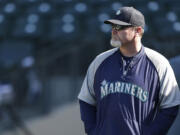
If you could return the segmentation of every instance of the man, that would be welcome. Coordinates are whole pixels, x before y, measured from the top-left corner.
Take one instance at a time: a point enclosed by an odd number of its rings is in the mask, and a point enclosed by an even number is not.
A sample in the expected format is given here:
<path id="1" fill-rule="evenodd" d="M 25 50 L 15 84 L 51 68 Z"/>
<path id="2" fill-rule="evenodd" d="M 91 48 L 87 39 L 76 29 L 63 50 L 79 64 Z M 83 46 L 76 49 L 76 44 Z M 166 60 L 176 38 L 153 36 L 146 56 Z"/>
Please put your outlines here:
<path id="1" fill-rule="evenodd" d="M 89 67 L 80 92 L 78 97 L 80 104 L 81 118 L 85 126 L 85 130 L 88 135 L 165 135 L 172 124 L 178 112 L 178 107 L 180 103 L 180 92 L 172 69 L 166 58 L 157 52 L 143 46 L 141 41 L 144 31 L 145 21 L 142 13 L 132 7 L 122 7 L 117 12 L 114 18 L 106 21 L 104 23 L 112 25 L 112 31 L 111 46 L 117 47 L 101 54 L 96 57 Z"/>

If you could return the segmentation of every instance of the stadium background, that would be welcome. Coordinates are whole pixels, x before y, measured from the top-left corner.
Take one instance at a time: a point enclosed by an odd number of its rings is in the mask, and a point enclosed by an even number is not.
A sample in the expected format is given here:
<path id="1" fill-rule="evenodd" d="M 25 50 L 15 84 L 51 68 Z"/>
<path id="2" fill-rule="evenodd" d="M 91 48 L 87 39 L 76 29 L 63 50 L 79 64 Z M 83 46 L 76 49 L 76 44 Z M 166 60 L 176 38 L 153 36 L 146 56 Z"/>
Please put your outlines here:
<path id="1" fill-rule="evenodd" d="M 0 0 L 0 90 L 4 92 L 0 95 L 1 107 L 0 134 L 9 135 L 21 135 L 22 131 L 16 128 L 16 121 L 13 121 L 6 107 L 7 104 L 12 106 L 15 111 L 27 125 L 30 130 L 36 135 L 46 134 L 59 135 L 79 135 L 84 133 L 83 125 L 80 121 L 79 110 L 77 103 L 77 96 L 79 91 L 88 66 L 96 55 L 111 48 L 109 44 L 111 27 L 102 22 L 111 17 L 120 6 L 132 6 L 140 10 L 145 15 L 146 23 L 145 32 L 142 43 L 146 46 L 156 50 L 166 56 L 170 61 L 173 67 L 179 84 L 180 84 L 180 73 L 178 69 L 180 66 L 180 49 L 179 45 L 180 39 L 180 0 L 161 0 L 157 1 L 141 0 L 55 0 Z M 177 126 L 180 122 L 179 116 L 168 135 L 179 135 L 180 131 Z"/>

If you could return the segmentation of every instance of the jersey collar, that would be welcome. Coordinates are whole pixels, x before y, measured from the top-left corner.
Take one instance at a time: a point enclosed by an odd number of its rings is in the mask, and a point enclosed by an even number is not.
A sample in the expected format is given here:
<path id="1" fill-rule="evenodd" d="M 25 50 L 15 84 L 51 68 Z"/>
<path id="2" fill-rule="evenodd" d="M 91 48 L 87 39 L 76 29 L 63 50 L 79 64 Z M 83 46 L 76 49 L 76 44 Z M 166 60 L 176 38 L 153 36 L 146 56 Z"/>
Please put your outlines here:
<path id="1" fill-rule="evenodd" d="M 131 57 L 124 56 L 120 51 L 118 48 L 118 50 L 120 57 L 123 57 L 123 59 L 128 60 L 133 60 L 133 65 L 136 64 L 145 53 L 144 48 L 144 46 L 142 45 L 140 50 L 135 56 Z"/>

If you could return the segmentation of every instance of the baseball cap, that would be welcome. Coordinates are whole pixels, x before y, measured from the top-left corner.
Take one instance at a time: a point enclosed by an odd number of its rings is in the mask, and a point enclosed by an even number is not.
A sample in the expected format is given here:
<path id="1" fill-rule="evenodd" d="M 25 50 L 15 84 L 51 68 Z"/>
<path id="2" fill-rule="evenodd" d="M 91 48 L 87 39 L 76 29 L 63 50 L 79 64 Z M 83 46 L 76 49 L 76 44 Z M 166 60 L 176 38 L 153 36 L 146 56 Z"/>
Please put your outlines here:
<path id="1" fill-rule="evenodd" d="M 145 21 L 144 16 L 141 12 L 136 9 L 132 7 L 121 7 L 116 13 L 115 17 L 112 19 L 110 19 L 103 22 L 106 24 L 116 24 L 126 26 L 141 26 L 143 29 L 145 26 Z"/>

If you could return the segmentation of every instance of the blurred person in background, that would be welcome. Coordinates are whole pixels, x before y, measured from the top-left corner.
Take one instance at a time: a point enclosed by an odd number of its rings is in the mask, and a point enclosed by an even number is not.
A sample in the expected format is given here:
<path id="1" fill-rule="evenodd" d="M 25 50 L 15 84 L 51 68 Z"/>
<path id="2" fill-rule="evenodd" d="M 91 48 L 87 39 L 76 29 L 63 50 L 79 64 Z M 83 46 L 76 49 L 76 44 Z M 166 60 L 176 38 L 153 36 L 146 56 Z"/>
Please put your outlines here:
<path id="1" fill-rule="evenodd" d="M 12 126 L 15 127 L 15 126 L 20 128 L 23 132 L 26 135 L 32 135 L 31 131 L 27 128 L 23 120 L 20 116 L 16 111 L 14 106 L 15 94 L 14 89 L 11 83 L 7 83 L 8 82 L 4 83 L 1 83 L 0 86 L 0 117 L 1 121 L 0 124 L 2 124 L 1 127 L 6 126 L 6 123 L 9 128 Z M 10 120 L 8 123 L 7 120 Z"/>
<path id="2" fill-rule="evenodd" d="M 26 70 L 26 74 L 25 75 L 27 82 L 28 86 L 26 96 L 26 100 L 27 104 L 31 105 L 36 104 L 36 103 L 40 97 L 42 90 L 42 84 L 36 72 L 36 69 L 32 66 L 34 66 L 35 60 L 33 56 L 28 56 L 24 58 L 21 63 L 22 68 Z"/>
<path id="3" fill-rule="evenodd" d="M 110 24 L 112 27 L 112 37 L 110 43 L 115 48 L 102 53 L 95 58 L 89 67 L 80 92 L 78 97 L 80 105 L 81 118 L 84 123 L 85 131 L 88 135 L 165 135 L 173 123 L 178 113 L 178 109 L 180 102 L 180 94 L 178 85 L 175 78 L 174 73 L 167 59 L 159 53 L 144 46 L 141 41 L 144 32 L 145 22 L 144 15 L 139 11 L 132 7 L 121 7 L 116 13 L 115 18 L 105 21 L 106 24 Z"/>

